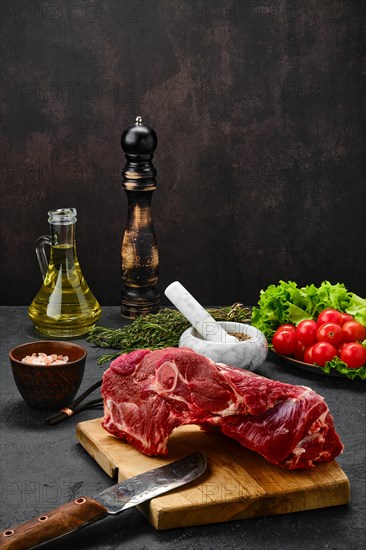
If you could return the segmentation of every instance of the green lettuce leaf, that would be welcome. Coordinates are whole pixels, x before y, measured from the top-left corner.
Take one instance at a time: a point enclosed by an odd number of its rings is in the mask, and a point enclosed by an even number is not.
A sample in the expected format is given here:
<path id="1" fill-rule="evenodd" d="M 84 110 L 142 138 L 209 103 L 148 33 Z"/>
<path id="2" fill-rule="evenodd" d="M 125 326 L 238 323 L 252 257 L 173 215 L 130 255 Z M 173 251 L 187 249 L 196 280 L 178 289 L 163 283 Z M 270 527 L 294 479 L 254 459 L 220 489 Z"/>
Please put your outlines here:
<path id="1" fill-rule="evenodd" d="M 332 308 L 341 311 L 345 311 L 345 307 L 349 305 L 350 300 L 348 291 L 343 284 L 339 283 L 333 285 L 328 281 L 323 281 L 313 297 L 314 305 L 313 316 L 315 317 L 323 310 L 327 308 Z"/>
<path id="2" fill-rule="evenodd" d="M 345 311 L 355 317 L 356 320 L 363 325 L 366 326 L 366 300 L 360 297 L 353 293 L 349 293 L 350 301 L 348 305 L 345 309 Z"/>
<path id="3" fill-rule="evenodd" d="M 324 367 L 320 367 L 323 372 L 329 374 L 333 371 L 337 371 L 348 378 L 353 380 L 358 377 L 362 379 L 362 380 L 366 380 L 366 365 L 356 369 L 352 369 L 348 368 L 346 364 L 340 358 L 336 357 L 335 358 L 327 362 Z"/>
<path id="4" fill-rule="evenodd" d="M 299 307 L 291 303 L 289 303 L 288 310 L 288 320 L 293 324 L 298 325 L 301 321 L 306 320 L 312 319 L 312 315 L 311 315 Z"/>

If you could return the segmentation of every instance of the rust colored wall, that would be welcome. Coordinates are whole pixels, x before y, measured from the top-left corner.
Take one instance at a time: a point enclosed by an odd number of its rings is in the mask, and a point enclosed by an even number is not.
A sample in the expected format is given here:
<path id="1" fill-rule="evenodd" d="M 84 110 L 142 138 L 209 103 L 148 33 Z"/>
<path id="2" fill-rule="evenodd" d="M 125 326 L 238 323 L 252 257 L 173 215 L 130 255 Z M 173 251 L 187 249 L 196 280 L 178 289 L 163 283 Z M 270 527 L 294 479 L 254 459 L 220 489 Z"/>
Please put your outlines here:
<path id="1" fill-rule="evenodd" d="M 124 161 L 119 141 L 122 130 L 139 114 L 157 131 L 159 142 L 155 157 L 159 184 L 153 199 L 154 222 L 160 251 L 160 290 L 177 278 L 204 304 L 256 303 L 260 289 L 283 278 L 294 280 L 300 284 L 343 281 L 352 291 L 363 294 L 365 180 L 361 27 L 364 16 L 361 1 L 213 0 L 82 0 L 2 0 L 1 5 L 3 44 L 2 104 L 4 127 L 1 143 L 2 196 L 1 203 L 2 247 L 1 304 L 29 304 L 42 283 L 33 248 L 37 237 L 47 232 L 47 209 L 74 206 L 79 212 L 77 231 L 79 258 L 87 281 L 102 304 L 119 304 L 120 284 L 120 244 L 128 210 L 119 175 Z"/>

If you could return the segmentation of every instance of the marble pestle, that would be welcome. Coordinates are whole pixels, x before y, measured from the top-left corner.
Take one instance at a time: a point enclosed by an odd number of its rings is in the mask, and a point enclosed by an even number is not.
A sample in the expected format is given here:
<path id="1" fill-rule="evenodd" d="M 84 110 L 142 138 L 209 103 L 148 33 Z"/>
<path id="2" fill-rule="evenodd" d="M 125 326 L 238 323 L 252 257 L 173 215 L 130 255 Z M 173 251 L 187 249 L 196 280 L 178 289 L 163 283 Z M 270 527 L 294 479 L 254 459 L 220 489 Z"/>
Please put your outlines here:
<path id="1" fill-rule="evenodd" d="M 168 298 L 190 323 L 203 339 L 209 341 L 219 343 L 237 343 L 238 341 L 235 337 L 227 333 L 199 303 L 183 286 L 180 282 L 176 281 L 168 286 L 165 290 L 165 294 Z"/>

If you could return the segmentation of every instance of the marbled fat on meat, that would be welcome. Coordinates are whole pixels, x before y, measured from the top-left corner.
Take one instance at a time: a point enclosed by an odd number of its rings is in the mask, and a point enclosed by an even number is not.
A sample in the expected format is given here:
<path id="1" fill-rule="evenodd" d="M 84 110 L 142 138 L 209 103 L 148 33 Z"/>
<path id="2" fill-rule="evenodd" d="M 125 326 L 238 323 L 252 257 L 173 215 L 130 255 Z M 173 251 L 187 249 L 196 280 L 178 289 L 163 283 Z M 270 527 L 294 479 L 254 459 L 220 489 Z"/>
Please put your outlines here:
<path id="1" fill-rule="evenodd" d="M 174 428 L 182 425 L 195 424 L 206 430 L 215 429 L 236 440 L 245 447 L 259 453 L 270 462 L 287 469 L 309 468 L 317 462 L 329 462 L 343 451 L 343 446 L 334 428 L 333 419 L 323 398 L 307 387 L 287 384 L 271 380 L 244 370 L 215 363 L 188 348 L 168 348 L 156 351 L 138 350 L 121 356 L 114 360 L 103 376 L 102 393 L 104 400 L 104 417 L 102 425 L 110 433 L 127 441 L 145 455 L 167 455 L 167 441 Z"/>

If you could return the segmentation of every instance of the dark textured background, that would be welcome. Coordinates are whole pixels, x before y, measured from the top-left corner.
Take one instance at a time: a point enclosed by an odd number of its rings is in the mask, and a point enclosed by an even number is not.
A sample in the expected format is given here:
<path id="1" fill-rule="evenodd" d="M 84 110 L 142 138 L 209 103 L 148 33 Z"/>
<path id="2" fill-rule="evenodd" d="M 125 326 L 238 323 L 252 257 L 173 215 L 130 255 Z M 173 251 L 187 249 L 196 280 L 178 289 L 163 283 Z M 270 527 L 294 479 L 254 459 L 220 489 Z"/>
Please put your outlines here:
<path id="1" fill-rule="evenodd" d="M 204 304 L 256 303 L 260 289 L 281 279 L 293 279 L 300 284 L 343 281 L 354 292 L 364 294 L 365 232 L 364 218 L 365 200 L 365 136 L 363 128 L 362 25 L 364 20 L 363 1 L 255 1 L 103 0 L 89 1 L 5 0 L 1 1 L 3 74 L 1 86 L 4 127 L 1 148 L 2 191 L 1 206 L 2 245 L 1 304 L 29 304 L 42 283 L 33 248 L 37 237 L 48 232 L 47 209 L 74 206 L 78 211 L 77 239 L 79 259 L 87 281 L 102 304 L 118 304 L 120 291 L 120 246 L 127 213 L 127 203 L 118 174 L 125 161 L 119 144 L 121 131 L 139 114 L 157 131 L 159 142 L 154 161 L 158 171 L 158 188 L 153 197 L 154 222 L 160 253 L 160 290 L 177 278 Z"/>

